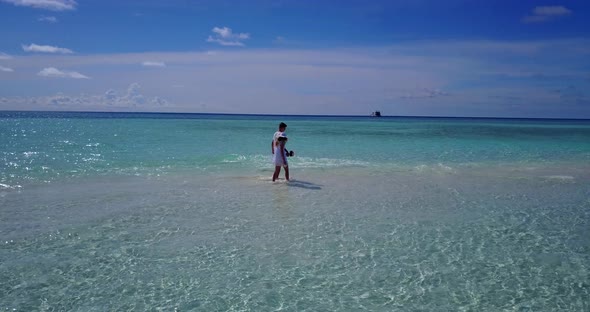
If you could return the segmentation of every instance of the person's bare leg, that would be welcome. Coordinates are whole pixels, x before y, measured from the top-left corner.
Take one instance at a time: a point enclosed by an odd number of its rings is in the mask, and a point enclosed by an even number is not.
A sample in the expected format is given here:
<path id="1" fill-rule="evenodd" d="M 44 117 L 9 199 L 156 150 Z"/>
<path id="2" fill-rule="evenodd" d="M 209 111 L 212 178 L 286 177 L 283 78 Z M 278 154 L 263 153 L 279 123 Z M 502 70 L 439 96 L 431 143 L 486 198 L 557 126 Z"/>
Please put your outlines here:
<path id="1" fill-rule="evenodd" d="M 288 182 L 289 180 L 289 170 L 288 166 L 286 166 L 284 167 L 285 171 L 285 177 Z"/>
<path id="2" fill-rule="evenodd" d="M 275 166 L 275 170 L 273 174 L 272 181 L 274 182 L 278 177 L 280 173 L 280 170 L 281 166 Z"/>

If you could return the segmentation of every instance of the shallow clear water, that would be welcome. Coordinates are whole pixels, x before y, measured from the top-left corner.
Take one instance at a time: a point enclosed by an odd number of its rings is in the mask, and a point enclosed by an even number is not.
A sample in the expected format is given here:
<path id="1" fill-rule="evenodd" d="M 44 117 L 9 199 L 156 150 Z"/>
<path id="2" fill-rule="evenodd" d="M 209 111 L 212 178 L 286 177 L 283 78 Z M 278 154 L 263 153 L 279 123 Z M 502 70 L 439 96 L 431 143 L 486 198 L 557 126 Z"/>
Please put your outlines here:
<path id="1" fill-rule="evenodd" d="M 214 311 L 238 310 L 335 311 L 485 311 L 588 311 L 590 303 L 590 122 L 566 121 L 302 117 L 191 115 L 0 113 L 0 310 L 191 310 Z M 298 155 L 289 161 L 294 181 L 271 183 L 270 141 L 279 121 L 288 123 L 289 147 Z"/>

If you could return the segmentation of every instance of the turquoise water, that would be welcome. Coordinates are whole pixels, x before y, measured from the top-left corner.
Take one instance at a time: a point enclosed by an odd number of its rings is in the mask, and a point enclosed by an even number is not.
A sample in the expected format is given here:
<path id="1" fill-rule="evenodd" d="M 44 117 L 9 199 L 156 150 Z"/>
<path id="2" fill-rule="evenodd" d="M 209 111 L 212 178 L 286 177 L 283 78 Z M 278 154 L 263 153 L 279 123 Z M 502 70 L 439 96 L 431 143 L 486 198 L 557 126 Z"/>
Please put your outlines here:
<path id="1" fill-rule="evenodd" d="M 334 117 L 155 114 L 63 113 L 0 112 L 0 310 L 174 310 L 225 311 L 229 310 L 342 311 L 589 311 L 590 305 L 590 127 L 589 121 Z M 270 141 L 279 121 L 288 123 L 289 148 L 297 153 L 290 161 L 292 182 L 271 183 Z"/>

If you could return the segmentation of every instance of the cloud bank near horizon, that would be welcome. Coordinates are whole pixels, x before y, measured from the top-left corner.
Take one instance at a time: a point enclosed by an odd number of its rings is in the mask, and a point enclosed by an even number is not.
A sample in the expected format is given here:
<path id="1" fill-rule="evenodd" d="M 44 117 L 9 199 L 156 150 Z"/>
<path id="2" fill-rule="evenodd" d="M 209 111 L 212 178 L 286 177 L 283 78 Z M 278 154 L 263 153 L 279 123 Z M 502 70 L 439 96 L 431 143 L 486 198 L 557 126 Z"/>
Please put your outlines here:
<path id="1" fill-rule="evenodd" d="M 88 95 L 90 94 L 78 94 L 70 95 L 62 93 L 57 93 L 53 95 L 28 97 L 21 96 L 9 97 L 0 97 L 0 105 L 8 103 L 11 103 L 25 109 L 32 104 L 44 110 L 64 110 L 113 111 L 122 111 L 137 110 L 142 111 L 157 110 L 168 107 L 170 105 L 168 101 L 159 97 L 149 97 L 144 95 L 141 91 L 141 85 L 135 82 L 130 84 L 124 92 L 120 94 L 113 89 L 109 89 L 102 94 Z"/>
<path id="2" fill-rule="evenodd" d="M 4 96 L 0 109 L 42 109 L 47 101 L 39 101 L 40 97 L 60 96 L 79 99 L 79 92 L 90 94 L 82 99 L 94 103 L 81 104 L 81 100 L 50 106 L 54 109 L 82 110 L 91 107 L 139 110 L 154 109 L 164 111 L 195 112 L 291 114 L 328 114 L 363 115 L 378 109 L 389 115 L 419 115 L 452 116 L 458 114 L 476 116 L 559 116 L 563 117 L 590 116 L 590 76 L 583 66 L 590 55 L 590 40 L 581 39 L 512 42 L 483 40 L 477 41 L 418 41 L 378 48 L 323 49 L 296 50 L 292 49 L 258 49 L 199 52 L 140 53 L 97 55 L 75 55 L 45 54 L 18 56 L 6 61 L 21 77 L 0 88 L 20 99 L 17 103 Z M 118 105 L 104 105 L 104 90 L 121 89 L 135 81 L 143 86 L 147 97 L 165 99 L 166 105 L 133 105 L 128 101 L 117 101 Z M 45 94 L 28 101 L 26 91 L 30 85 L 39 85 L 34 75 L 26 77 L 24 73 L 39 72 L 39 68 L 49 69 L 46 77 L 76 78 L 74 73 L 93 79 L 91 84 L 81 77 L 75 85 L 67 84 L 68 79 L 54 79 L 54 84 L 35 88 Z M 565 113 L 560 111 L 560 107 L 567 104 L 572 109 Z M 146 72 L 145 66 L 161 69 Z M 57 68 L 69 68 L 69 74 Z"/>

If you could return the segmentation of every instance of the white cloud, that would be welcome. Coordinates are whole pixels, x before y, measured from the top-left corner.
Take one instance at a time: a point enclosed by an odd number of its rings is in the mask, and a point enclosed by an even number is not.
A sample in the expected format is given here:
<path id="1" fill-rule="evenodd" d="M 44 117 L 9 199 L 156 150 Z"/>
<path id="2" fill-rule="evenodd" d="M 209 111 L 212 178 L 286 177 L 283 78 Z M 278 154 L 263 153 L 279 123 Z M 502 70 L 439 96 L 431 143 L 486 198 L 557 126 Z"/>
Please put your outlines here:
<path id="1" fill-rule="evenodd" d="M 451 95 L 447 92 L 437 89 L 423 88 L 423 89 L 406 92 L 398 98 L 405 99 L 424 99 L 433 98 L 441 96 L 447 96 Z"/>
<path id="2" fill-rule="evenodd" d="M 248 33 L 244 33 L 234 34 L 230 28 L 226 27 L 221 28 L 217 27 L 214 27 L 212 31 L 217 34 L 222 38 L 227 39 L 235 38 L 242 39 L 249 39 L 250 35 Z"/>
<path id="3" fill-rule="evenodd" d="M 89 102 L 97 102 L 101 105 L 105 106 L 125 108 L 134 108 L 148 106 L 151 108 L 165 107 L 170 106 L 169 102 L 157 96 L 152 98 L 147 97 L 140 93 L 141 85 L 135 82 L 130 84 L 124 95 L 120 96 L 112 89 L 108 90 L 98 101 L 95 99 Z"/>
<path id="4" fill-rule="evenodd" d="M 158 96 L 152 97 L 147 97 L 138 92 L 141 88 L 138 83 L 132 83 L 128 88 L 124 95 L 119 96 L 115 90 L 111 89 L 107 90 L 103 95 L 95 94 L 88 94 L 70 95 L 59 92 L 57 94 L 48 96 L 28 97 L 19 96 L 9 97 L 0 97 L 0 104 L 5 103 L 10 103 L 21 109 L 47 109 L 58 110 L 121 111 L 137 110 L 138 111 L 163 110 L 173 107 L 170 102 Z"/>
<path id="5" fill-rule="evenodd" d="M 134 108 L 143 107 L 158 108 L 171 106 L 167 100 L 157 97 L 150 98 L 145 96 L 140 92 L 142 86 L 138 83 L 135 82 L 130 84 L 124 95 L 120 96 L 113 89 L 109 89 L 98 101 L 96 99 L 89 102 L 99 102 L 101 105 L 106 106 L 124 108 Z"/>
<path id="6" fill-rule="evenodd" d="M 143 63 L 142 61 L 142 66 L 149 67 L 166 67 L 166 64 L 164 62 L 148 61 L 144 61 Z"/>
<path id="7" fill-rule="evenodd" d="M 69 54 L 73 53 L 73 51 L 69 49 L 52 46 L 44 45 L 38 45 L 33 43 L 27 46 L 26 45 L 22 45 L 23 50 L 26 52 L 33 52 L 50 53 L 54 53 Z"/>
<path id="8" fill-rule="evenodd" d="M 228 46 L 245 46 L 242 42 L 238 41 L 230 41 L 218 38 L 214 38 L 211 36 L 209 36 L 207 40 L 207 42 L 215 42 L 221 44 L 219 45 Z"/>
<path id="9" fill-rule="evenodd" d="M 0 72 L 12 72 L 15 71 L 11 68 L 0 66 Z"/>
<path id="10" fill-rule="evenodd" d="M 117 95 L 115 90 L 110 89 L 105 92 L 104 99 L 108 102 L 113 102 L 117 99 Z"/>
<path id="11" fill-rule="evenodd" d="M 533 9 L 532 14 L 524 17 L 522 21 L 526 23 L 547 22 L 555 19 L 560 17 L 568 15 L 572 13 L 572 11 L 562 6 L 538 6 Z"/>
<path id="12" fill-rule="evenodd" d="M 54 23 L 58 22 L 58 19 L 54 16 L 42 16 L 38 18 L 38 21 L 43 22 Z"/>
<path id="13" fill-rule="evenodd" d="M 20 6 L 30 7 L 40 9 L 45 9 L 55 11 L 62 11 L 73 10 L 77 7 L 77 2 L 73 0 L 0 0 L 0 1 L 13 4 L 13 5 Z"/>
<path id="14" fill-rule="evenodd" d="M 540 7 L 535 7 L 534 12 L 537 15 L 555 15 L 553 16 L 567 15 L 571 13 L 571 10 L 568 9 L 562 6 L 538 6 Z"/>
<path id="15" fill-rule="evenodd" d="M 220 28 L 215 26 L 211 31 L 216 34 L 208 37 L 207 42 L 215 42 L 221 45 L 226 46 L 244 46 L 243 40 L 250 39 L 250 33 L 233 33 L 232 29 L 227 27 Z"/>
<path id="16" fill-rule="evenodd" d="M 76 106 L 83 105 L 84 103 L 80 98 L 72 97 L 59 93 L 57 95 L 51 96 L 46 97 L 45 100 L 46 104 L 52 106 Z"/>
<path id="17" fill-rule="evenodd" d="M 52 67 L 48 67 L 40 71 L 37 75 L 45 77 L 67 78 L 80 79 L 89 79 L 89 77 L 74 71 L 62 71 L 56 68 Z"/>
<path id="18" fill-rule="evenodd" d="M 12 56 L 9 55 L 5 53 L 1 52 L 0 53 L 0 60 L 7 60 L 12 59 Z"/>
<path id="19" fill-rule="evenodd" d="M 166 100 L 156 96 L 157 97 L 152 98 L 149 102 L 153 106 L 160 106 L 162 107 L 167 106 L 170 104 Z"/>
<path id="20" fill-rule="evenodd" d="M 142 105 L 145 104 L 146 100 L 144 96 L 140 93 L 141 86 L 137 83 L 133 83 L 128 87 L 126 96 L 122 99 L 134 106 Z"/>

